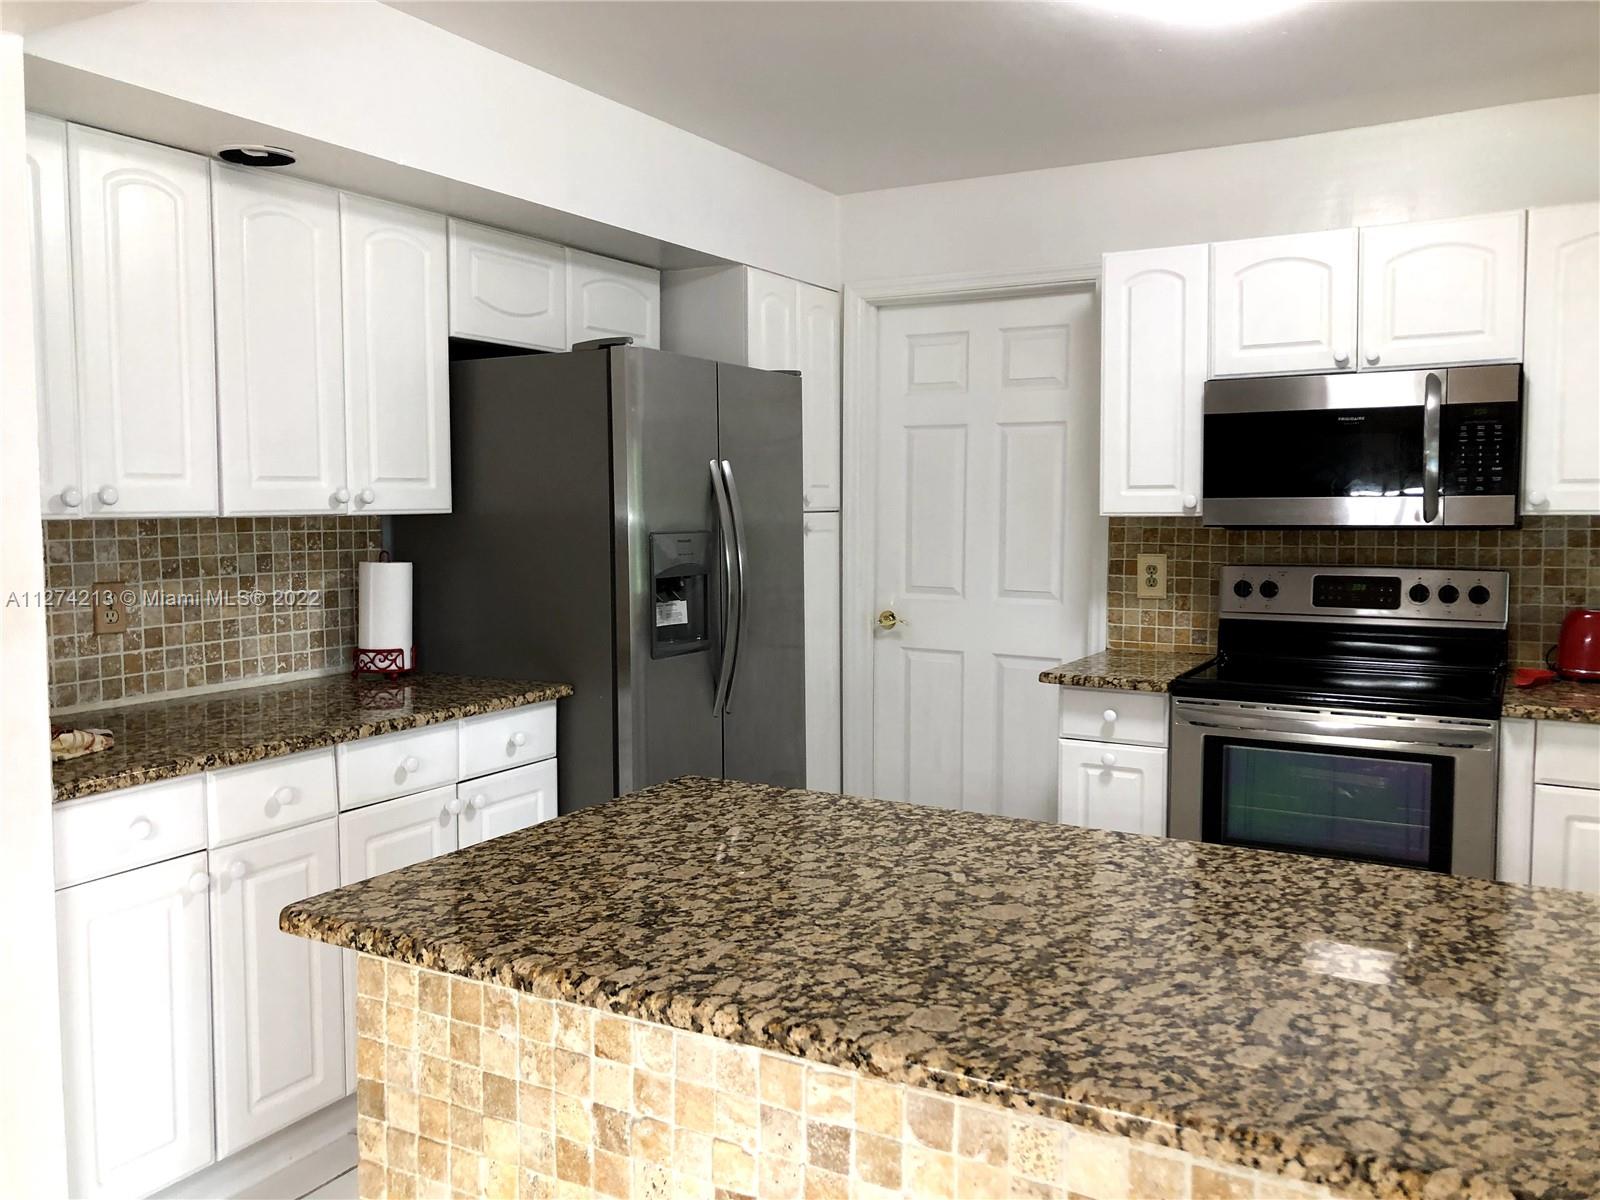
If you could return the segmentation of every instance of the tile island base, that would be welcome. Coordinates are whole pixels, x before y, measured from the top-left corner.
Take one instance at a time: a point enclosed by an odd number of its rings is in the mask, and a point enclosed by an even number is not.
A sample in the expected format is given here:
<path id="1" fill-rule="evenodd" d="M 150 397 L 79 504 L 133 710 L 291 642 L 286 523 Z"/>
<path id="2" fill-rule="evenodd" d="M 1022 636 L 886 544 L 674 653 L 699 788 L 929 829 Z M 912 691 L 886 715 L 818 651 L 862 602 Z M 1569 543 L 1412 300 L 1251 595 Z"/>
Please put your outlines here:
<path id="1" fill-rule="evenodd" d="M 1081 1198 L 1085 1200 L 1333 1197 L 1327 1189 L 977 1100 L 966 1099 L 555 1000 L 362 954 L 357 973 L 359 1195 L 364 1199 L 481 1196 L 510 1200 L 552 1197 L 825 1197 Z"/>

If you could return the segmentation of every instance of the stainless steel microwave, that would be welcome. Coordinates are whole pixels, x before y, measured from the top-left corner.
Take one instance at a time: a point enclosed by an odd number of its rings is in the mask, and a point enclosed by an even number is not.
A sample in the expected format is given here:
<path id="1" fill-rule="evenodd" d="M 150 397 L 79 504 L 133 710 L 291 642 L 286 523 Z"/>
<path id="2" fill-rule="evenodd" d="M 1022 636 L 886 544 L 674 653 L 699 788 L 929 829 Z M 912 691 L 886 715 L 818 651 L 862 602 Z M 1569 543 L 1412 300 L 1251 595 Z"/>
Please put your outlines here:
<path id="1" fill-rule="evenodd" d="M 1212 380 L 1205 387 L 1203 426 L 1203 520 L 1213 526 L 1497 527 L 1517 525 L 1521 474 L 1522 409 L 1520 364 Z"/>

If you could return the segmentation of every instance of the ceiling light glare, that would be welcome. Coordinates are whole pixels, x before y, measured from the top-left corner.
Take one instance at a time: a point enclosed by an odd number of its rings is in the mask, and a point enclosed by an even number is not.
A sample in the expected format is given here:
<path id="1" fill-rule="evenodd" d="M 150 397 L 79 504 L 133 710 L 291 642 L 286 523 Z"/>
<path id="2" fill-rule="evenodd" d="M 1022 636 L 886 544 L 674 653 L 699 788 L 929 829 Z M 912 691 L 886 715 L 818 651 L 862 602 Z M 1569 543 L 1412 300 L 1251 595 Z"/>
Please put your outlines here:
<path id="1" fill-rule="evenodd" d="M 1075 0 L 1080 6 L 1169 25 L 1201 29 L 1230 27 L 1263 20 L 1302 6 L 1304 0 Z"/>

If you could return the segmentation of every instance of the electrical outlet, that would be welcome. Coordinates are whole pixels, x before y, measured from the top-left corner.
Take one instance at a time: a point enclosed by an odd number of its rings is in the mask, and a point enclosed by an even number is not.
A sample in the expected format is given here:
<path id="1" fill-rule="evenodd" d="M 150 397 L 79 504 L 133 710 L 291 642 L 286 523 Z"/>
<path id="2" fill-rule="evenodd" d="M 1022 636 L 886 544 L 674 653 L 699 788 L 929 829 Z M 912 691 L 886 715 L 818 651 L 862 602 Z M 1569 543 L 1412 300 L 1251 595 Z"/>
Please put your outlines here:
<path id="1" fill-rule="evenodd" d="M 1167 594 L 1167 556 L 1163 554 L 1139 554 L 1137 558 L 1137 574 L 1138 578 L 1136 594 L 1141 598 L 1165 598 Z"/>
<path id="2" fill-rule="evenodd" d="M 93 605 L 94 619 L 94 631 L 96 635 L 119 634 L 124 633 L 127 623 L 127 612 L 123 597 L 124 584 L 120 581 L 94 583 Z"/>

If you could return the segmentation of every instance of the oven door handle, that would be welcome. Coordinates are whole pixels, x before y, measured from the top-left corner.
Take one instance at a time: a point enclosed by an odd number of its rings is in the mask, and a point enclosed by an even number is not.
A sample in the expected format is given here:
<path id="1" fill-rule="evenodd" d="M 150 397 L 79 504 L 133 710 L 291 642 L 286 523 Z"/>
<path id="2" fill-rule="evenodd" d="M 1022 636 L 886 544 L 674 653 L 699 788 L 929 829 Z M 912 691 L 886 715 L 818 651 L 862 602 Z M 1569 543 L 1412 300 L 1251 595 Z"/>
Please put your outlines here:
<path id="1" fill-rule="evenodd" d="M 1496 730 L 1491 726 L 1483 728 L 1434 722 L 1407 722 L 1400 726 L 1325 715 L 1253 714 L 1222 712 L 1206 708 L 1190 708 L 1180 703 L 1174 704 L 1173 719 L 1176 724 L 1223 733 L 1275 733 L 1357 740 L 1371 744 L 1376 748 L 1397 748 L 1430 747 L 1450 749 L 1492 749 L 1496 743 Z"/>

